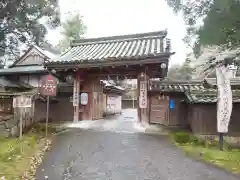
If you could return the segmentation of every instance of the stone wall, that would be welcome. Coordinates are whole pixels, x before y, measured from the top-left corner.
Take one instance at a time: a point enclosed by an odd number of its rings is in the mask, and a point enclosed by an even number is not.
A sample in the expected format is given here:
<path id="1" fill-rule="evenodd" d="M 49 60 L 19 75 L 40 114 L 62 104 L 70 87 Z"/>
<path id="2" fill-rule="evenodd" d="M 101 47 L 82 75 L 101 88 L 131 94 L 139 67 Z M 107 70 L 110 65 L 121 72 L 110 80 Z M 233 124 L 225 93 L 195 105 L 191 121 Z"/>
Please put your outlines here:
<path id="1" fill-rule="evenodd" d="M 236 148 L 240 148 L 240 137 L 234 137 L 228 136 L 224 136 L 224 141 L 228 143 L 230 145 Z M 216 141 L 216 143 L 219 139 L 219 136 L 215 135 L 197 135 L 195 136 L 206 141 L 212 142 L 210 141 Z"/>
<path id="2" fill-rule="evenodd" d="M 13 115 L 7 115 L 5 116 L 0 118 L 0 137 L 6 137 L 19 136 L 20 129 L 19 126 L 19 119 L 15 119 Z M 33 122 L 31 118 L 23 118 L 23 130 L 27 128 L 28 127 L 33 124 Z"/>
<path id="3" fill-rule="evenodd" d="M 0 121 L 0 135 L 1 137 L 5 137 L 16 136 L 18 134 L 19 130 L 18 125 L 18 121 L 16 121 L 14 120 L 14 116 L 12 115 L 8 115 L 6 116 L 1 118 Z"/>

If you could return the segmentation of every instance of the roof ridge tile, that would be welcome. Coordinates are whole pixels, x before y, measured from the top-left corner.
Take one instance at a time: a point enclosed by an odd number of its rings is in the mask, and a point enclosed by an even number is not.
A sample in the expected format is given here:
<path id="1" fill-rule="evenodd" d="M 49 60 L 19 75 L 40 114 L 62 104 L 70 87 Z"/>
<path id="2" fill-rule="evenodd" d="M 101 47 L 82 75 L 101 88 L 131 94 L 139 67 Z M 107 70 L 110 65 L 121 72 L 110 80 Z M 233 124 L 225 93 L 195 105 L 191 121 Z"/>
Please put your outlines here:
<path id="1" fill-rule="evenodd" d="M 106 43 L 115 42 L 128 41 L 141 40 L 148 39 L 152 39 L 162 37 L 162 38 L 166 37 L 167 33 L 167 31 L 165 30 L 163 31 L 159 31 L 143 33 L 131 34 L 126 35 L 108 36 L 103 37 L 89 38 L 85 38 L 78 40 L 72 41 L 72 46 L 76 46 L 86 44 L 91 44 Z"/>

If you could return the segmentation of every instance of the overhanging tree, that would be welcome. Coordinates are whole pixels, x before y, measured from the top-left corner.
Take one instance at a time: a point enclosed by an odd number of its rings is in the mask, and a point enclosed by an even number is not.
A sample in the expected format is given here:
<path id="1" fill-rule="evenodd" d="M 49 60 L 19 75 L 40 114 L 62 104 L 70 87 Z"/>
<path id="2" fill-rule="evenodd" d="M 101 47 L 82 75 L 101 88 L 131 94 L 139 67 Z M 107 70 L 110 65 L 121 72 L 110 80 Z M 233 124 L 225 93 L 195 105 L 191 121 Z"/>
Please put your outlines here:
<path id="1" fill-rule="evenodd" d="M 44 38 L 47 31 L 47 27 L 50 28 L 54 28 L 58 26 L 60 21 L 59 9 L 57 0 L 2 0 L 0 3 L 0 52 L 1 52 L 0 56 L 6 54 L 10 55 L 18 56 L 20 51 L 19 47 L 23 44 L 35 43 L 39 44 L 44 41 Z M 40 23 L 41 19 L 44 23 Z"/>
<path id="2" fill-rule="evenodd" d="M 228 48 L 231 47 L 235 47 L 240 45 L 240 22 L 239 18 L 240 12 L 240 0 L 178 0 L 166 0 L 169 6 L 177 13 L 182 13 L 185 23 L 187 27 L 187 34 L 185 38 L 185 42 L 192 44 L 193 49 L 198 56 L 202 45 L 224 45 Z"/>
<path id="3" fill-rule="evenodd" d="M 172 79 L 177 80 L 190 80 L 192 79 L 192 75 L 193 69 L 190 65 L 190 62 L 188 58 L 187 58 L 183 64 L 175 64 L 170 67 L 168 71 L 168 75 L 167 76 Z"/>

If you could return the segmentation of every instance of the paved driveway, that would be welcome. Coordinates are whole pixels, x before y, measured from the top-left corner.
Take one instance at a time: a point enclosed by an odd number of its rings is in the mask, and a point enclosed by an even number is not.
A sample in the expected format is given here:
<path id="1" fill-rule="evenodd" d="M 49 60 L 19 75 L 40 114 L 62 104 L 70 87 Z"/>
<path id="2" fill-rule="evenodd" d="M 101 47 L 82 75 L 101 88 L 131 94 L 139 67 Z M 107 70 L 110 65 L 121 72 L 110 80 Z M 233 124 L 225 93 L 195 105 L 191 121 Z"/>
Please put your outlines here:
<path id="1" fill-rule="evenodd" d="M 126 133 L 100 132 L 88 130 L 75 129 L 62 134 L 57 137 L 53 145 L 52 151 L 47 154 L 43 163 L 37 171 L 37 180 L 42 180 L 46 179 L 55 180 L 239 180 L 239 178 L 233 176 L 212 166 L 203 164 L 199 162 L 186 157 L 185 156 L 182 151 L 176 148 L 167 141 L 166 137 L 162 136 L 133 133 Z"/>

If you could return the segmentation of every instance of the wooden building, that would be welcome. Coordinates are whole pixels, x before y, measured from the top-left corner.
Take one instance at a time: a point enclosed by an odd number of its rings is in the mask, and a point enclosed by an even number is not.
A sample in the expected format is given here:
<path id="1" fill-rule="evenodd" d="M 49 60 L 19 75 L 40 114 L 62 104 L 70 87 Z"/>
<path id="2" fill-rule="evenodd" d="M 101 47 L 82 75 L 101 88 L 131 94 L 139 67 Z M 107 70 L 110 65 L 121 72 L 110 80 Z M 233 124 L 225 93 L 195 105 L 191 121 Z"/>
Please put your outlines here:
<path id="1" fill-rule="evenodd" d="M 119 86 L 117 86 L 108 82 L 109 81 L 100 81 L 104 84 L 103 95 L 103 112 L 104 116 L 119 114 L 123 113 L 122 112 L 122 96 L 125 91 L 125 89 Z"/>
<path id="2" fill-rule="evenodd" d="M 4 137 L 14 136 L 18 134 L 19 130 L 19 125 L 20 117 L 22 117 L 23 123 L 23 128 L 27 128 L 28 127 L 36 122 L 36 119 L 34 118 L 35 108 L 35 101 L 38 97 L 39 99 L 38 92 L 34 89 L 30 89 L 25 87 L 20 84 L 17 84 L 10 81 L 3 77 L 1 77 L 0 80 L 0 136 L 6 136 Z M 25 107 L 20 110 L 20 108 L 13 105 L 13 99 L 20 96 L 24 98 L 22 99 L 27 99 L 31 105 L 31 107 Z"/>
<path id="3" fill-rule="evenodd" d="M 137 84 L 135 82 L 133 83 L 130 82 L 127 86 L 124 95 L 123 93 L 122 101 L 122 105 L 124 109 L 131 108 L 136 108 L 138 107 L 137 100 L 138 93 Z"/>
<path id="4" fill-rule="evenodd" d="M 4 69 L 0 69 L 0 116 L 4 117 L 8 116 L 9 117 L 15 116 L 14 117 L 17 122 L 17 116 L 19 116 L 19 113 L 16 108 L 13 108 L 13 98 L 17 96 L 24 95 L 32 97 L 32 106 L 30 115 L 27 110 L 23 119 L 31 122 L 28 126 L 35 122 L 45 120 L 46 114 L 46 97 L 40 96 L 39 91 L 40 80 L 42 76 L 48 74 L 48 70 L 44 66 L 44 62 L 48 61 L 57 55 L 52 52 L 48 50 L 45 50 L 35 45 L 31 45 L 27 51 L 8 68 Z M 73 113 L 73 103 L 72 99 L 73 95 L 73 84 L 65 82 L 60 80 L 58 84 L 57 95 L 56 97 L 50 97 L 50 108 L 49 121 L 72 121 Z M 98 109 L 92 110 L 93 114 L 93 119 L 101 119 L 104 113 L 106 113 L 103 109 L 105 105 L 107 108 L 107 97 L 114 96 L 121 97 L 123 90 L 119 87 L 112 85 L 106 84 L 107 82 L 103 83 L 99 81 L 99 88 L 103 88 L 103 92 L 102 96 L 97 95 L 92 101 L 103 102 L 103 96 L 105 93 L 106 101 L 105 99 L 106 104 L 99 104 Z M 121 107 L 119 107 L 117 113 L 121 112 Z"/>
<path id="5" fill-rule="evenodd" d="M 147 96 L 148 78 L 162 78 L 166 76 L 168 68 L 169 58 L 174 53 L 170 52 L 171 45 L 170 40 L 166 38 L 167 34 L 167 31 L 159 31 L 157 32 L 152 32 L 128 35 L 107 37 L 84 39 L 73 42 L 70 49 L 59 57 L 55 58 L 49 62 L 46 62 L 45 67 L 57 77 L 62 80 L 69 79 L 74 79 L 73 87 L 74 91 L 73 97 L 74 101 L 73 116 L 74 123 L 82 119 L 87 120 L 92 120 L 100 117 L 95 115 L 92 109 L 99 109 L 102 105 L 102 101 L 97 99 L 103 97 L 103 89 L 99 80 L 116 79 L 122 80 L 126 78 L 137 79 L 143 86 L 141 92 L 138 87 L 139 104 L 142 104 L 142 108 L 138 108 L 138 112 L 139 120 L 143 122 L 143 123 L 148 122 L 147 109 Z M 86 92 L 89 100 L 86 105 L 81 105 L 79 102 L 79 92 Z"/>
<path id="6" fill-rule="evenodd" d="M 212 135 L 217 134 L 217 120 L 216 116 L 217 104 L 217 100 L 216 79 L 212 78 L 206 78 L 203 82 L 199 81 L 189 81 L 191 82 L 175 81 L 167 79 L 160 81 L 156 81 L 152 80 L 149 84 L 150 85 L 149 89 L 150 109 L 149 113 L 150 119 L 149 123 L 154 123 L 159 124 L 170 127 L 186 128 L 190 128 L 195 134 Z M 239 87 L 240 83 L 240 79 L 236 78 L 231 80 L 231 84 L 233 89 L 233 109 L 230 123 L 229 128 L 229 135 L 240 135 L 240 122 L 238 121 L 238 117 L 240 114 L 240 91 Z"/>
<path id="7" fill-rule="evenodd" d="M 39 81 L 41 76 L 47 73 L 47 69 L 45 69 L 43 65 L 45 60 L 48 60 L 54 56 L 54 54 L 48 51 L 42 49 L 36 46 L 31 46 L 27 51 L 8 68 L 4 68 L 0 69 L 0 116 L 0 134 L 6 136 L 10 136 L 15 135 L 19 130 L 19 122 L 20 116 L 22 116 L 23 122 L 23 128 L 26 128 L 38 121 L 36 114 L 38 110 L 37 100 L 44 100 L 44 97 L 39 96 L 38 91 Z M 23 99 L 30 98 L 31 102 L 31 107 L 24 107 L 20 115 L 20 108 L 13 106 L 13 99 L 19 96 L 23 96 Z M 44 109 L 41 110 L 44 111 Z"/>

